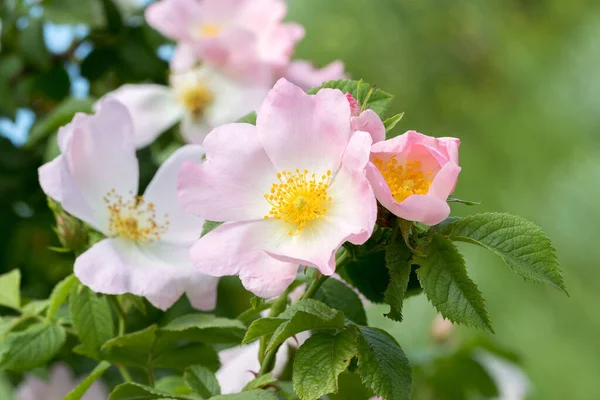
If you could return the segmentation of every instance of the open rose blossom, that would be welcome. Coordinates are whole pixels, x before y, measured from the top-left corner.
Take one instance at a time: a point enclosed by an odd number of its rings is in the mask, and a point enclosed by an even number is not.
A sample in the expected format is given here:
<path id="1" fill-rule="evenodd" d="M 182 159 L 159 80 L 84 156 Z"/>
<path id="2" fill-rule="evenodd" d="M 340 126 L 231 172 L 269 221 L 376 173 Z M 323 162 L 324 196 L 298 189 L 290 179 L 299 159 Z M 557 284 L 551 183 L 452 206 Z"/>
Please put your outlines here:
<path id="1" fill-rule="evenodd" d="M 145 147 L 154 141 L 161 133 L 181 121 L 181 134 L 190 143 L 201 143 L 210 130 L 219 125 L 235 121 L 258 108 L 266 96 L 269 86 L 254 83 L 245 78 L 238 78 L 207 67 L 202 67 L 180 74 L 172 75 L 170 81 L 171 87 L 155 84 L 127 84 L 110 93 L 105 97 L 116 99 L 128 107 L 135 127 L 135 140 L 138 148 Z"/>
<path id="2" fill-rule="evenodd" d="M 299 265 L 312 266 L 329 276 L 335 272 L 335 253 L 345 241 L 361 245 L 371 236 L 376 217 L 376 201 L 365 175 L 365 167 L 368 161 L 371 139 L 369 133 L 351 130 L 350 108 L 344 93 L 336 89 L 322 89 L 315 95 L 310 95 L 282 78 L 271 91 L 258 112 L 257 124 L 227 124 L 210 132 L 203 144 L 207 152 L 207 160 L 204 164 L 184 163 L 179 176 L 179 198 L 188 211 L 208 220 L 226 222 L 195 243 L 190 253 L 194 265 L 202 272 L 215 276 L 238 274 L 246 288 L 261 297 L 279 296 L 294 279 Z"/>
<path id="3" fill-rule="evenodd" d="M 205 151 L 199 146 L 189 145 L 177 150 L 160 168 L 142 196 L 138 196 L 138 162 L 136 156 L 132 122 L 126 107 L 115 100 L 109 99 L 100 104 L 96 116 L 77 114 L 71 123 L 59 130 L 58 138 L 61 155 L 39 169 L 40 186 L 48 196 L 61 203 L 65 210 L 107 236 L 75 259 L 74 274 L 86 285 L 96 292 L 108 294 L 130 293 L 145 297 L 155 306 L 165 311 L 185 292 L 193 305 L 202 310 L 213 309 L 215 304 L 217 279 L 198 272 L 191 264 L 188 257 L 189 246 L 200 236 L 204 221 L 186 213 L 177 200 L 176 183 L 177 174 L 183 162 L 201 160 Z"/>
<path id="4" fill-rule="evenodd" d="M 402 135 L 391 139 L 374 143 L 371 150 L 370 162 L 367 168 L 367 175 L 379 202 L 392 213 L 406 220 L 420 222 L 431 226 L 441 222 L 449 216 L 450 209 L 446 201 L 448 197 L 454 190 L 461 169 L 458 165 L 458 149 L 461 142 L 456 138 L 436 138 L 424 135 L 414 131 L 409 131 Z"/>
<path id="5" fill-rule="evenodd" d="M 161 0 L 149 6 L 146 11 L 146 19 L 151 26 L 169 38 L 176 40 L 178 44 L 172 65 L 172 69 L 180 71 L 188 68 L 198 59 L 215 66 L 239 70 L 246 70 L 248 65 L 263 64 L 278 68 L 286 66 L 297 42 L 304 36 L 304 30 L 300 25 L 282 22 L 287 12 L 287 6 L 284 0 Z"/>

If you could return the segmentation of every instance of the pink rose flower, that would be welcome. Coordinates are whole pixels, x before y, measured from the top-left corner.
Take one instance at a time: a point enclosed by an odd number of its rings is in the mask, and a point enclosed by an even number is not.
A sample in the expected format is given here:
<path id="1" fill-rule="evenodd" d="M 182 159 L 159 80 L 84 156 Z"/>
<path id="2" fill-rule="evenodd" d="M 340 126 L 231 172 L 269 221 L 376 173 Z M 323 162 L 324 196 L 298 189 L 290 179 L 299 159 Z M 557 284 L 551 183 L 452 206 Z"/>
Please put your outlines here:
<path id="1" fill-rule="evenodd" d="M 438 224 L 448 217 L 450 209 L 446 201 L 448 197 L 454 190 L 461 169 L 458 165 L 458 149 L 461 142 L 456 138 L 436 138 L 424 135 L 414 131 L 409 131 L 402 135 L 391 139 L 374 143 L 371 150 L 370 162 L 367 168 L 367 175 L 379 202 L 391 212 L 401 218 L 430 225 Z"/>
<path id="2" fill-rule="evenodd" d="M 49 379 L 45 380 L 31 374 L 26 375 L 25 379 L 17 388 L 15 394 L 15 400 L 63 400 L 80 382 L 73 377 L 71 369 L 65 363 L 55 363 L 51 369 L 49 375 Z M 101 381 L 95 381 L 81 398 L 83 400 L 107 400 L 108 394 L 104 386 Z"/>
<path id="3" fill-rule="evenodd" d="M 138 182 L 139 170 L 134 141 L 133 125 L 126 107 L 117 101 L 109 99 L 100 104 L 96 115 L 77 114 L 71 123 L 59 130 L 58 139 L 61 155 L 39 168 L 40 184 L 46 195 L 61 203 L 66 211 L 107 236 L 75 259 L 74 274 L 86 285 L 96 292 L 110 294 L 130 293 L 145 297 L 158 308 L 166 310 L 185 292 L 195 307 L 204 310 L 213 309 L 215 304 L 217 279 L 198 272 L 192 265 L 188 256 L 189 247 L 200 236 L 204 221 L 186 213 L 177 200 L 176 179 L 180 166 L 187 161 L 200 161 L 204 153 L 200 146 L 189 145 L 178 150 L 162 165 L 142 196 L 138 196 Z"/>
<path id="4" fill-rule="evenodd" d="M 178 45 L 172 68 L 180 71 L 189 67 L 199 58 L 205 62 L 221 67 L 231 68 L 238 71 L 245 70 L 256 64 L 266 64 L 275 68 L 281 68 L 287 65 L 296 44 L 304 35 L 304 30 L 299 24 L 281 22 L 287 13 L 287 4 L 282 0 L 162 0 L 149 6 L 146 11 L 146 19 L 150 25 L 168 37 L 177 41 Z"/>
<path id="5" fill-rule="evenodd" d="M 135 139 L 138 149 L 151 144 L 162 132 L 181 121 L 180 131 L 185 140 L 199 145 L 214 127 L 235 121 L 258 108 L 266 96 L 270 86 L 250 82 L 247 78 L 231 76 L 209 67 L 202 67 L 181 74 L 171 75 L 170 86 L 154 84 L 127 84 L 108 94 L 104 98 L 114 98 L 128 107 L 135 129 Z"/>
<path id="6" fill-rule="evenodd" d="M 385 140 L 386 136 L 386 129 L 381 119 L 377 113 L 370 109 L 363 111 L 361 110 L 361 106 L 357 100 L 350 93 L 346 93 L 346 97 L 349 103 L 351 111 L 351 126 L 354 131 L 361 131 L 369 133 L 371 135 L 373 143 Z"/>
<path id="7" fill-rule="evenodd" d="M 350 108 L 344 94 L 340 90 L 324 89 L 313 95 L 308 95 L 300 88 L 281 78 L 271 91 L 258 112 L 257 125 L 241 124 L 224 125 L 210 132 L 203 144 L 207 152 L 207 160 L 203 165 L 184 163 L 179 176 L 179 198 L 188 211 L 208 220 L 226 222 L 195 243 L 190 252 L 193 263 L 200 271 L 214 276 L 239 275 L 245 287 L 256 295 L 269 298 L 281 294 L 295 278 L 299 264 L 318 268 L 323 274 L 332 275 L 335 271 L 335 253 L 345 241 L 361 245 L 371 236 L 376 217 L 376 201 L 365 175 L 365 166 L 368 161 L 371 138 L 367 132 L 353 132 L 350 125 Z"/>

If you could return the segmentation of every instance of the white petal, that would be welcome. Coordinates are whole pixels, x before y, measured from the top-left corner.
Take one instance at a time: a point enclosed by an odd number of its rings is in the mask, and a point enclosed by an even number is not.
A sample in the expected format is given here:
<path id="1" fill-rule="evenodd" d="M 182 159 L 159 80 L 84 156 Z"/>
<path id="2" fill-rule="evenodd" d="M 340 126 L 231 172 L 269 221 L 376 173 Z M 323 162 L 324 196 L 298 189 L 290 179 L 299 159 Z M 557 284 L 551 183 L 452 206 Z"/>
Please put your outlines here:
<path id="1" fill-rule="evenodd" d="M 198 145 L 186 145 L 175 152 L 163 163 L 146 189 L 144 196 L 145 201 L 154 204 L 157 214 L 161 216 L 168 213 L 169 230 L 165 234 L 161 235 L 161 240 L 170 243 L 184 245 L 190 245 L 199 238 L 203 228 L 204 220 L 196 216 L 185 211 L 178 199 L 177 192 L 177 177 L 182 164 L 187 161 L 200 163 L 205 153 L 203 148 Z"/>
<path id="2" fill-rule="evenodd" d="M 137 148 L 141 148 L 146 146 L 153 142 L 158 136 L 176 123 L 182 118 L 184 111 L 183 107 L 176 98 L 174 93 L 169 87 L 156 84 L 129 84 L 122 86 L 118 89 L 106 95 L 106 97 L 116 99 L 122 102 L 128 109 L 131 115 L 135 129 L 135 140 Z"/>

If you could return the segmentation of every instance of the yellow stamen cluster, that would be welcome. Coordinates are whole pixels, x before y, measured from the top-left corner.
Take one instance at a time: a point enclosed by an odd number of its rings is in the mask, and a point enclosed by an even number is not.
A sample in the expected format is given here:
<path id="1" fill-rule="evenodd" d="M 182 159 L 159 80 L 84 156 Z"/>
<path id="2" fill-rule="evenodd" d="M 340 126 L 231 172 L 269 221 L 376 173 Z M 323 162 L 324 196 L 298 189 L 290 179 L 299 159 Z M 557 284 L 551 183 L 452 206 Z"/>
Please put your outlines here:
<path id="1" fill-rule="evenodd" d="M 196 84 L 196 85 L 188 87 L 182 92 L 180 99 L 184 105 L 194 117 L 200 117 L 208 106 L 214 101 L 214 96 L 210 89 L 201 84 Z"/>
<path id="2" fill-rule="evenodd" d="M 385 161 L 380 158 L 375 158 L 373 162 L 379 170 L 389 187 L 393 197 L 399 203 L 403 201 L 408 197 L 412 195 L 419 194 L 424 195 L 428 192 L 432 182 L 431 176 L 431 172 L 424 173 L 421 169 L 421 163 L 418 161 L 407 161 L 405 165 L 399 165 L 395 155 Z"/>
<path id="3" fill-rule="evenodd" d="M 295 172 L 289 171 L 283 171 L 277 174 L 278 183 L 273 183 L 270 193 L 263 195 L 271 206 L 270 213 L 263 218 L 281 220 L 292 225 L 288 235 L 296 235 L 306 227 L 308 223 L 325 215 L 332 199 L 327 193 L 331 177 L 330 169 L 324 175 L 317 177 L 314 173 L 309 175 L 309 171 L 296 169 Z"/>
<path id="4" fill-rule="evenodd" d="M 219 35 L 222 29 L 218 26 L 213 24 L 205 24 L 200 28 L 199 32 L 201 37 L 206 38 L 210 38 L 215 37 Z"/>
<path id="5" fill-rule="evenodd" d="M 126 238 L 139 243 L 151 242 L 160 240 L 161 235 L 165 234 L 169 228 L 168 214 L 164 214 L 165 223 L 161 224 L 157 223 L 157 217 L 154 204 L 150 202 L 146 203 L 142 196 L 135 196 L 131 194 L 131 200 L 126 200 L 113 189 L 104 197 L 104 201 L 107 205 L 109 212 L 109 231 L 112 236 Z"/>

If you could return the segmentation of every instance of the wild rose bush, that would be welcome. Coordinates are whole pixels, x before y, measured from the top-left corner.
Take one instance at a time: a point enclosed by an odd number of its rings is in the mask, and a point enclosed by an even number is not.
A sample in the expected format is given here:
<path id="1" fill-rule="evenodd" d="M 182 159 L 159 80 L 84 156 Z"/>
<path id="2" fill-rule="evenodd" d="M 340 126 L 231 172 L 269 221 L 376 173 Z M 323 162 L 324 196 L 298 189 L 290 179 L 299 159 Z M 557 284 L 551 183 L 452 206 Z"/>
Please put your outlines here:
<path id="1" fill-rule="evenodd" d="M 369 326 L 364 308 L 370 302 L 389 304 L 388 318 L 401 323 L 403 302 L 409 296 L 424 294 L 447 322 L 493 331 L 482 295 L 467 273 L 464 259 L 454 242 L 469 242 L 496 253 L 521 277 L 565 291 L 553 247 L 540 228 L 518 216 L 502 213 L 481 213 L 462 218 L 452 217 L 448 202 L 475 204 L 452 197 L 460 177 L 459 138 L 429 136 L 412 130 L 399 135 L 394 130 L 403 115 L 386 116 L 393 95 L 360 80 L 347 80 L 339 60 L 320 70 L 305 61 L 291 61 L 293 50 L 305 33 L 300 25 L 283 21 L 287 7 L 281 0 L 161 0 L 146 8 L 145 17 L 150 26 L 176 42 L 168 86 L 155 83 L 126 84 L 98 99 L 92 113 L 78 113 L 57 132 L 58 155 L 39 169 L 39 183 L 54 213 L 62 252 L 73 253 L 73 273 L 57 284 L 49 298 L 24 303 L 19 293 L 19 271 L 0 276 L 4 290 L 0 302 L 15 312 L 1 321 L 0 369 L 25 373 L 73 354 L 97 361 L 97 367 L 77 385 L 66 366 L 56 363 L 47 382 L 28 375 L 16 395 L 23 400 L 42 390 L 50 398 L 93 398 L 104 390 L 99 380 L 106 372 L 119 371 L 122 380 L 113 386 L 109 399 L 292 399 L 313 400 L 340 392 L 344 373 L 357 377 L 365 399 L 372 396 L 387 400 L 406 399 L 419 390 L 412 386 L 413 368 L 435 383 L 447 375 L 440 363 L 450 362 L 484 377 L 477 393 L 494 397 L 502 387 L 494 377 L 494 355 L 481 355 L 481 345 L 462 344 L 412 366 L 399 343 L 385 331 Z M 227 317 L 218 309 L 226 299 L 218 294 L 219 277 L 235 275 L 253 296 L 240 314 Z M 148 184 L 143 184 L 138 150 L 150 146 L 175 126 L 180 136 L 169 143 L 161 164 Z M 438 328 L 433 336 L 444 343 L 449 337 Z M 176 310 L 183 300 L 190 303 L 184 314 Z"/>

